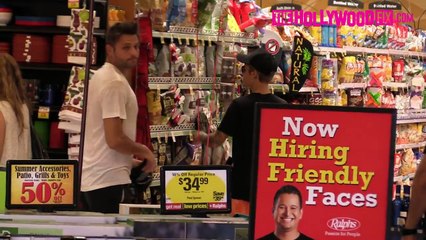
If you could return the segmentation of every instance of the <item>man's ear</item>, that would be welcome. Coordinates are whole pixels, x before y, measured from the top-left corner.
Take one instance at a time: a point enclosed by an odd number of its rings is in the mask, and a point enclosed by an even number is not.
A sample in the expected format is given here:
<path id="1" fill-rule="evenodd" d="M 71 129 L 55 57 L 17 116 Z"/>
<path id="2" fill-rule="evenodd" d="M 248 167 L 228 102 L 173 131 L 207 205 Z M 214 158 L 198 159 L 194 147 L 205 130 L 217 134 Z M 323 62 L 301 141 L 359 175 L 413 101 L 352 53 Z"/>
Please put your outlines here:
<path id="1" fill-rule="evenodd" d="M 114 51 L 114 49 L 112 45 L 108 44 L 106 44 L 106 50 L 107 56 L 113 55 L 112 54 Z"/>
<path id="2" fill-rule="evenodd" d="M 303 209 L 299 210 L 301 211 L 300 215 L 300 219 L 302 219 L 303 215 Z"/>

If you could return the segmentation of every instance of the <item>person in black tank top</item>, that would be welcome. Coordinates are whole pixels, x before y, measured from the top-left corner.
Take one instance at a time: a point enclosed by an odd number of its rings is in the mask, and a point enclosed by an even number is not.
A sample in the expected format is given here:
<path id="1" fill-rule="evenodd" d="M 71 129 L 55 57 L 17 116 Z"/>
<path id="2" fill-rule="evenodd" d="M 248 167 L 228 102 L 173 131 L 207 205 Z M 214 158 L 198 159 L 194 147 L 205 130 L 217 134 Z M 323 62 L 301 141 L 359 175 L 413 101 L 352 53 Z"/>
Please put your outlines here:
<path id="1" fill-rule="evenodd" d="M 252 156 L 254 130 L 254 113 L 255 103 L 262 102 L 282 104 L 286 104 L 286 101 L 270 93 L 268 84 L 275 75 L 278 65 L 273 56 L 268 53 L 265 49 L 259 48 L 246 55 L 239 54 L 236 59 L 245 64 L 242 68 L 243 81 L 243 85 L 251 91 L 251 94 L 236 99 L 231 103 L 226 112 L 217 131 L 208 135 L 203 132 L 195 134 L 203 144 L 209 143 L 211 147 L 219 146 L 225 141 L 228 136 L 232 136 L 232 176 L 231 185 L 233 199 L 241 200 L 248 205 L 250 195 L 250 191 Z M 240 212 L 244 214 L 249 214 L 244 212 Z"/>

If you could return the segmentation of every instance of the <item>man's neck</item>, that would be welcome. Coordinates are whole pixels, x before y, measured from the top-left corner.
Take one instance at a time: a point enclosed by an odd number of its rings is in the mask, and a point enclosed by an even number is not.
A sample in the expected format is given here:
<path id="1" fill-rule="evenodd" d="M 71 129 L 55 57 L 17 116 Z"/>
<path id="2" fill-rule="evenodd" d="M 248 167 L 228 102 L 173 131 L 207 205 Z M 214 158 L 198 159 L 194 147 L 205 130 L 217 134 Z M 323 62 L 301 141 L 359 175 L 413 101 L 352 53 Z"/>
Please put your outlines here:
<path id="1" fill-rule="evenodd" d="M 109 61 L 105 61 L 112 65 L 124 76 L 125 76 L 125 77 L 129 83 L 130 84 L 131 84 L 132 74 L 132 69 L 128 68 L 121 68 L 116 65 L 113 63 Z"/>
<path id="2" fill-rule="evenodd" d="M 268 83 L 259 82 L 255 82 L 257 83 L 253 84 L 252 88 L 250 89 L 251 91 L 251 93 L 265 94 L 269 94 L 270 92 Z"/>

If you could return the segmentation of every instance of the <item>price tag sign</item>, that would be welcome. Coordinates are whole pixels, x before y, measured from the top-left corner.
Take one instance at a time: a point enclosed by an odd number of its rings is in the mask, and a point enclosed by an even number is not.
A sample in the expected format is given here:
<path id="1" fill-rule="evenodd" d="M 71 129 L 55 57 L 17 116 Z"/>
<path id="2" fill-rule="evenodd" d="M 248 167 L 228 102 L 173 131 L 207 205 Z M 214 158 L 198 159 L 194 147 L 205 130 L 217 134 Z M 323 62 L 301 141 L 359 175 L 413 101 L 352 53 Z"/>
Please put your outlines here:
<path id="1" fill-rule="evenodd" d="M 38 110 L 38 118 L 41 119 L 49 119 L 50 108 L 49 107 L 41 106 L 40 106 Z"/>
<path id="2" fill-rule="evenodd" d="M 161 169 L 161 185 L 164 190 L 165 196 L 162 206 L 164 213 L 179 212 L 177 213 L 212 212 L 222 212 L 230 210 L 230 196 L 228 184 L 229 176 L 229 169 L 224 166 L 163 166 Z"/>
<path id="3" fill-rule="evenodd" d="M 76 206 L 77 200 L 76 192 L 77 188 L 77 161 L 71 160 L 7 160 L 6 177 L 6 208 L 41 208 L 44 206 L 67 206 L 72 207 Z"/>

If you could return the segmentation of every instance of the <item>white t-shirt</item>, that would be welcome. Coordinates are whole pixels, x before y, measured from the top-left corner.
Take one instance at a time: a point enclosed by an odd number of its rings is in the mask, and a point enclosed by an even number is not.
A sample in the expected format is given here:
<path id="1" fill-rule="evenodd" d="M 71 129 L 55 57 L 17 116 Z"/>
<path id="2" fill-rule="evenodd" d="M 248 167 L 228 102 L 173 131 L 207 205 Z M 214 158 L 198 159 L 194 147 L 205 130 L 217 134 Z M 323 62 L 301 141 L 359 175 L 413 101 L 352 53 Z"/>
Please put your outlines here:
<path id="1" fill-rule="evenodd" d="M 2 113 L 5 120 L 6 127 L 5 130 L 5 138 L 2 155 L 0 157 L 0 166 L 6 165 L 6 160 L 16 159 L 17 160 L 22 160 L 31 159 L 31 142 L 30 138 L 29 117 L 29 113 L 27 105 L 23 104 L 21 110 L 23 114 L 24 128 L 22 134 L 20 134 L 20 127 L 17 120 L 16 116 L 9 102 L 5 101 L 0 101 L 0 112 Z"/>
<path id="2" fill-rule="evenodd" d="M 116 185 L 127 184 L 131 182 L 130 177 L 130 173 L 132 165 L 132 156 L 120 153 L 110 148 L 106 142 L 104 128 L 103 119 L 118 117 L 123 120 L 123 130 L 124 134 L 134 141 L 136 137 L 136 129 L 138 108 L 136 96 L 125 77 L 116 67 L 109 63 L 105 63 L 94 75 L 90 81 L 88 95 L 86 122 L 85 142 L 83 158 L 83 167 L 82 174 L 81 191 L 85 192 Z"/>

